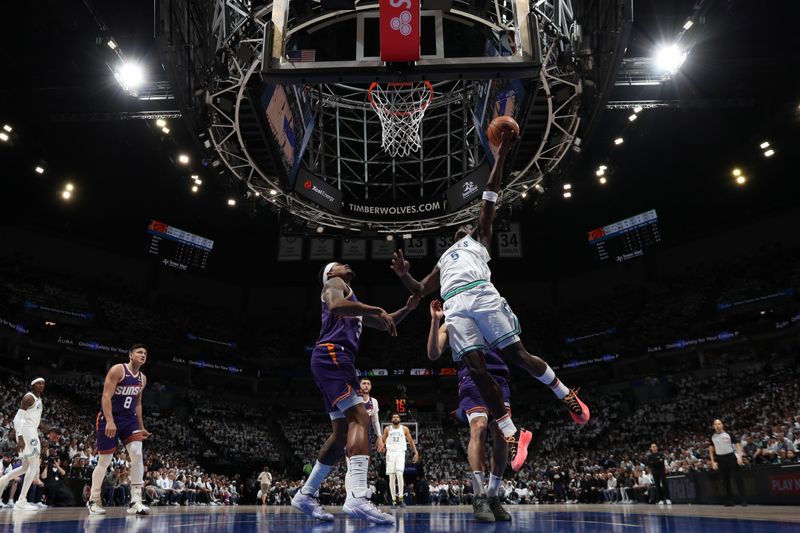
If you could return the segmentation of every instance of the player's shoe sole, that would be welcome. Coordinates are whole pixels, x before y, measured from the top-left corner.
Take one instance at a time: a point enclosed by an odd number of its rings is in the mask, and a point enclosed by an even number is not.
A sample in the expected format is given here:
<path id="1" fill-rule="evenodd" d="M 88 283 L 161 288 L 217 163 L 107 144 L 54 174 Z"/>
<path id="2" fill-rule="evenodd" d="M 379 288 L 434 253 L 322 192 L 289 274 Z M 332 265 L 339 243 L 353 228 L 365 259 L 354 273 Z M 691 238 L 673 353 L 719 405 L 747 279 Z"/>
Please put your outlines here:
<path id="1" fill-rule="evenodd" d="M 562 400 L 567 407 L 571 418 L 576 424 L 583 425 L 587 423 L 590 419 L 590 411 L 584 402 L 581 401 L 577 394 L 580 389 L 574 389 Z"/>
<path id="2" fill-rule="evenodd" d="M 532 438 L 532 433 L 524 429 L 520 431 L 520 436 L 516 446 L 516 453 L 511 464 L 512 469 L 516 472 L 520 470 L 527 458 L 528 452 L 528 446 L 530 445 Z"/>
<path id="3" fill-rule="evenodd" d="M 298 491 L 292 499 L 291 502 L 291 506 L 301 512 L 319 520 L 326 521 L 333 521 L 335 516 L 325 511 L 324 507 L 320 504 L 316 498 L 305 495 Z"/>
<path id="4" fill-rule="evenodd" d="M 105 515 L 107 510 L 93 501 L 91 499 L 87 504 L 87 508 L 90 515 Z"/>
<path id="5" fill-rule="evenodd" d="M 366 499 L 360 498 L 352 498 L 345 501 L 342 510 L 349 517 L 368 521 L 374 524 L 383 525 L 395 525 L 395 519 L 393 515 L 382 512 Z"/>

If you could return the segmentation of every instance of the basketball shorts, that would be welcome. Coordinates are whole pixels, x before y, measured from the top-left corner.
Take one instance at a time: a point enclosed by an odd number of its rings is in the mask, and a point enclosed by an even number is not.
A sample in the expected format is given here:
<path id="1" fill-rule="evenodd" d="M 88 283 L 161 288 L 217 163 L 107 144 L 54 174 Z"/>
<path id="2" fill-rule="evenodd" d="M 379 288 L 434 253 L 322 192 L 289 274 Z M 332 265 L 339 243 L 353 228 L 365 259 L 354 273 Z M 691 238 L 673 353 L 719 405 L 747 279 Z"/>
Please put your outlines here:
<path id="1" fill-rule="evenodd" d="M 464 354 L 476 350 L 486 351 L 490 348 L 501 349 L 519 340 L 520 327 L 519 321 L 506 302 L 491 283 L 485 283 L 458 293 L 444 302 L 445 321 L 454 362 L 459 361 Z"/>
<path id="2" fill-rule="evenodd" d="M 22 434 L 25 444 L 22 456 L 26 458 L 29 457 L 41 455 L 41 445 L 38 433 L 38 428 L 35 428 L 25 425 L 22 430 Z"/>
<path id="3" fill-rule="evenodd" d="M 98 454 L 109 454 L 114 453 L 120 440 L 126 445 L 131 442 L 143 440 L 140 427 L 136 416 L 123 416 L 115 417 L 116 432 L 115 436 L 111 438 L 105 435 L 106 423 L 106 419 L 101 411 L 97 416 L 96 424 L 97 444 Z"/>
<path id="4" fill-rule="evenodd" d="M 363 403 L 363 399 L 359 393 L 360 387 L 357 373 L 354 363 L 355 356 L 340 345 L 329 343 L 324 343 L 316 346 L 312 353 L 310 369 L 315 382 L 323 397 L 325 408 L 332 420 L 344 418 L 344 412 L 357 404 Z"/>
<path id="5" fill-rule="evenodd" d="M 457 410 L 453 412 L 453 416 L 459 421 L 465 424 L 469 425 L 474 418 L 479 417 L 485 417 L 491 420 L 493 419 L 486 403 L 483 399 L 477 387 L 470 377 L 460 379 L 459 386 L 459 404 Z M 495 380 L 500 388 L 501 392 L 507 411 L 510 412 L 510 388 L 508 382 L 505 378 L 497 376 L 492 376 Z"/>
<path id="6" fill-rule="evenodd" d="M 387 451 L 386 456 L 386 475 L 390 474 L 403 473 L 405 469 L 405 462 L 406 456 L 405 452 L 399 452 L 397 451 L 393 452 Z"/>

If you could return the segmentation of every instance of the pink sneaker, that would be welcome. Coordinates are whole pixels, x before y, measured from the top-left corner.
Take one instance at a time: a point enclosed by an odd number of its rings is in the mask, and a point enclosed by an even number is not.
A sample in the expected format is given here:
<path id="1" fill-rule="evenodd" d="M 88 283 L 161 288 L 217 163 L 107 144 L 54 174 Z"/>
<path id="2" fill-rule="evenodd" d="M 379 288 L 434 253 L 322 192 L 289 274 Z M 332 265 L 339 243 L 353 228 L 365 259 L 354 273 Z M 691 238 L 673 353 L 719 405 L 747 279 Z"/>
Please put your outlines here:
<path id="1" fill-rule="evenodd" d="M 528 447 L 532 440 L 532 432 L 522 429 L 520 433 L 519 439 L 516 445 L 516 452 L 511 462 L 512 469 L 516 472 L 521 469 L 528 455 Z"/>
<path id="2" fill-rule="evenodd" d="M 590 412 L 588 407 L 580 399 L 577 394 L 580 389 L 574 389 L 562 400 L 567 407 L 570 415 L 574 422 L 580 425 L 586 424 L 590 419 Z"/>

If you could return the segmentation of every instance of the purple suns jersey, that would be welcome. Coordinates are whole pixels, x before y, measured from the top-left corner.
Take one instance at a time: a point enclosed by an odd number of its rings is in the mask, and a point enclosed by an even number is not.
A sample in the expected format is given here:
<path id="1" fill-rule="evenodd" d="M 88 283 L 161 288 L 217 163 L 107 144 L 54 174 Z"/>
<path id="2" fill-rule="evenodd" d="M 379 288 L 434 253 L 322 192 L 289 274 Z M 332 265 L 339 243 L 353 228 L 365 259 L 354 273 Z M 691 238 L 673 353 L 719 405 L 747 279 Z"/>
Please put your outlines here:
<path id="1" fill-rule="evenodd" d="M 127 365 L 123 364 L 124 372 L 124 378 L 117 384 L 111 400 L 112 406 L 112 413 L 115 419 L 128 416 L 136 417 L 136 412 L 137 398 L 143 387 L 141 371 L 136 377 L 131 373 Z"/>
<path id="2" fill-rule="evenodd" d="M 509 368 L 497 352 L 493 350 L 490 350 L 485 353 L 485 361 L 487 369 L 492 376 L 501 377 L 507 380 L 510 375 Z M 462 359 L 457 362 L 457 370 L 460 382 L 469 379 L 471 380 L 468 369 Z"/>
<path id="3" fill-rule="evenodd" d="M 317 344 L 328 344 L 339 345 L 351 352 L 354 356 L 358 351 L 362 329 L 362 317 L 340 317 L 333 314 L 328 308 L 327 304 L 323 301 L 321 304 L 322 320 L 320 334 Z M 350 293 L 347 299 L 354 302 L 358 300 L 351 288 Z"/>

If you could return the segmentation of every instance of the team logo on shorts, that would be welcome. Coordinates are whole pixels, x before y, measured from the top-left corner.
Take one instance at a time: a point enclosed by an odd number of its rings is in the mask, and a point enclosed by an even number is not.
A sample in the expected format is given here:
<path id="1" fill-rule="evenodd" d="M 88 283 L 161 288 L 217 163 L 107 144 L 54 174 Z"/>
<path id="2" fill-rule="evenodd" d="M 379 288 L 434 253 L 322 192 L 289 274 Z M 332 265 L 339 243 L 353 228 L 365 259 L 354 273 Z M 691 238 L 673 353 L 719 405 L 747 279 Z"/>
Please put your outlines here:
<path id="1" fill-rule="evenodd" d="M 30 445 L 33 447 L 39 446 L 38 445 L 38 439 L 33 439 L 30 441 Z"/>

